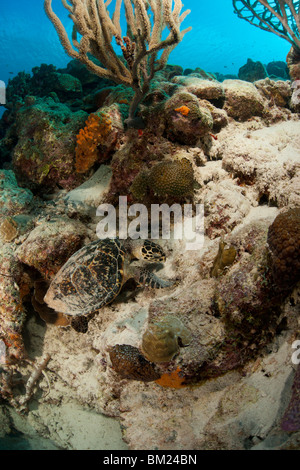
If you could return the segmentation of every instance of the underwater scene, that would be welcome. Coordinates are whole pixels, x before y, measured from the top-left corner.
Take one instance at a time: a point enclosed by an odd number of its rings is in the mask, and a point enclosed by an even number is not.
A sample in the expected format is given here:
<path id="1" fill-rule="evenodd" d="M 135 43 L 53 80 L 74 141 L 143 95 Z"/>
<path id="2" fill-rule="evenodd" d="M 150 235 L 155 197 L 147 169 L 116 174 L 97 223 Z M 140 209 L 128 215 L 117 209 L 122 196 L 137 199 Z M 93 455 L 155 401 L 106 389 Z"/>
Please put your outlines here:
<path id="1" fill-rule="evenodd" d="M 300 0 L 35 0 L 14 0 L 0 4 L 0 450 L 89 450 L 114 451 L 102 463 L 135 465 L 139 459 L 131 451 L 159 452 L 156 463 L 195 464 L 198 450 L 300 450 Z"/>

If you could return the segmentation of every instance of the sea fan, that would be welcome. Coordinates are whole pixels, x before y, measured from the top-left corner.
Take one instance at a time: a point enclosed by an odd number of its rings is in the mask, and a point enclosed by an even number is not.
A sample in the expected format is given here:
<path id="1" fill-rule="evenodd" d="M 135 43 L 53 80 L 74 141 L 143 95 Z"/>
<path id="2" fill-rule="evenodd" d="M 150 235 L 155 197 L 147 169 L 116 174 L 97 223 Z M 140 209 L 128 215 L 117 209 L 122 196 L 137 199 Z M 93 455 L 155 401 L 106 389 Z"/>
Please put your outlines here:
<path id="1" fill-rule="evenodd" d="M 272 32 L 286 40 L 294 47 L 296 51 L 300 52 L 300 0 L 233 0 L 233 4 L 234 10 L 238 17 L 243 19 L 265 31 Z"/>

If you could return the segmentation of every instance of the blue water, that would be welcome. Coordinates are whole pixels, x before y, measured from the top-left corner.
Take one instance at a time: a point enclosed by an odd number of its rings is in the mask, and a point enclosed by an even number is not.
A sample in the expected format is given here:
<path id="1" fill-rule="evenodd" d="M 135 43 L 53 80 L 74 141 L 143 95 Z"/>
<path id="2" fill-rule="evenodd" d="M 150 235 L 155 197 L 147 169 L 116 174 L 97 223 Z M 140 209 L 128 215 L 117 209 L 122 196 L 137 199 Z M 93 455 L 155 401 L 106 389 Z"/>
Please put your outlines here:
<path id="1" fill-rule="evenodd" d="M 191 13 L 184 22 L 184 26 L 192 26 L 193 30 L 185 36 L 184 40 L 172 53 L 169 62 L 178 64 L 185 68 L 194 68 L 198 66 L 207 71 L 228 74 L 237 74 L 239 68 L 246 63 L 248 57 L 265 63 L 275 60 L 284 60 L 290 48 L 289 44 L 275 35 L 261 30 L 238 18 L 233 12 L 232 0 L 184 0 L 185 9 L 191 9 Z M 6 83 L 12 77 L 22 70 L 30 72 L 33 67 L 42 63 L 52 63 L 58 67 L 64 67 L 70 59 L 64 52 L 52 25 L 46 16 L 43 9 L 43 0 L 16 0 L 8 1 L 2 0 L 0 4 L 0 79 Z M 63 20 L 69 31 L 71 31 L 72 23 L 62 5 L 60 0 L 53 0 L 53 8 Z"/>

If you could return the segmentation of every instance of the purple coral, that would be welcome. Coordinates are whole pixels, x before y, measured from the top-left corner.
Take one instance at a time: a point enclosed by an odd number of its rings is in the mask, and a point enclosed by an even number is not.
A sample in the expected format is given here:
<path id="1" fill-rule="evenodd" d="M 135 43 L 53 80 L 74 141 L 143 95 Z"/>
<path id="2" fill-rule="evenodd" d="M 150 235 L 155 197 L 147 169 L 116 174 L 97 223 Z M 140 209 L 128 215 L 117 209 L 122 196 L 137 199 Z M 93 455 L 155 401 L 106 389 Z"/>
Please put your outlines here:
<path id="1" fill-rule="evenodd" d="M 292 387 L 292 395 L 288 406 L 283 416 L 281 423 L 281 428 L 285 431 L 291 432 L 300 430 L 300 365 L 298 365 L 295 375 L 294 380 Z"/>

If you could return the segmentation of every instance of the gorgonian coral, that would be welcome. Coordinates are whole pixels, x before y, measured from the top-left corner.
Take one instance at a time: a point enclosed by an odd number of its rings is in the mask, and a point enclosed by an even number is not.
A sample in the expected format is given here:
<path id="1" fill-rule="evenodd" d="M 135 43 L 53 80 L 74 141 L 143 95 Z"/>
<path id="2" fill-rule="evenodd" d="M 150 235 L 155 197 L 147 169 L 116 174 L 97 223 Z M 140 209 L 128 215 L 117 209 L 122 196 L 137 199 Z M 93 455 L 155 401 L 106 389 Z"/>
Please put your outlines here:
<path id="1" fill-rule="evenodd" d="M 44 0 L 45 12 L 54 26 L 64 49 L 68 55 L 84 64 L 87 68 L 100 77 L 108 79 L 132 88 L 135 94 L 130 106 L 129 115 L 129 123 L 133 120 L 136 109 L 149 90 L 151 81 L 156 73 L 165 67 L 170 53 L 191 28 L 181 31 L 179 27 L 190 11 L 188 10 L 182 12 L 183 5 L 181 0 L 123 0 L 116 0 L 114 12 L 111 19 L 111 1 L 99 0 L 71 0 L 62 2 L 74 24 L 71 39 L 62 23 L 52 9 L 52 0 Z M 120 48 L 123 54 L 123 59 L 115 51 L 112 43 L 113 39 Z M 121 26 L 125 19 L 127 35 L 125 36 Z M 97 63 L 93 58 L 97 58 Z M 122 15 L 121 9 L 123 5 Z"/>
<path id="2" fill-rule="evenodd" d="M 299 0 L 233 0 L 233 4 L 235 12 L 241 18 L 266 31 L 272 32 L 277 35 L 286 40 L 300 51 L 300 23 Z"/>
<path id="3" fill-rule="evenodd" d="M 300 277 L 300 208 L 295 208 L 279 214 L 269 228 L 268 237 L 268 242 L 272 257 L 272 274 L 277 287 L 288 288 L 296 283 Z"/>
<path id="4" fill-rule="evenodd" d="M 291 78 L 295 80 L 300 78 L 300 0 L 233 0 L 234 11 L 240 18 L 244 19 L 253 25 L 258 27 L 263 30 L 271 32 L 288 41 L 292 46 L 287 58 L 287 63 L 289 67 Z"/>
<path id="5" fill-rule="evenodd" d="M 86 126 L 80 130 L 76 138 L 77 142 L 75 153 L 76 155 L 76 160 L 75 165 L 77 173 L 84 173 L 90 169 L 97 160 L 99 156 L 99 145 L 101 145 L 111 130 L 111 121 L 107 115 L 102 113 L 103 114 L 91 114 L 86 121 Z"/>

